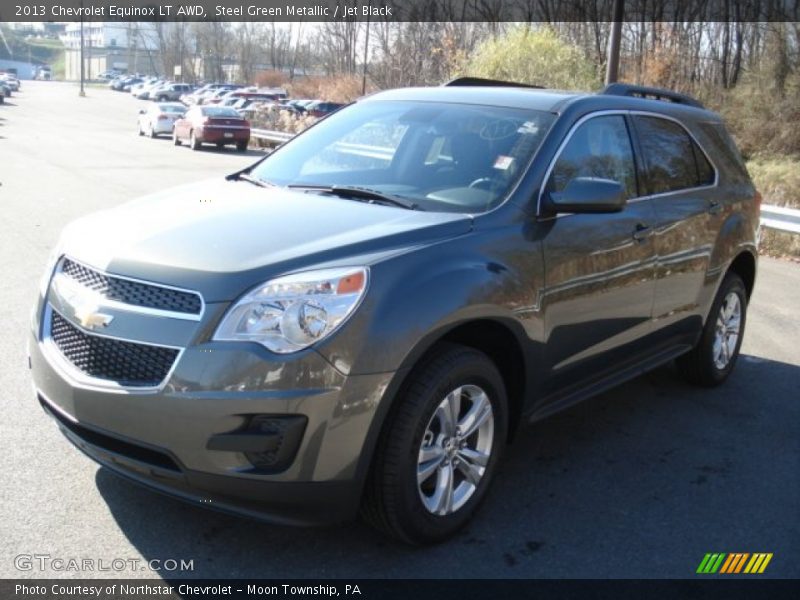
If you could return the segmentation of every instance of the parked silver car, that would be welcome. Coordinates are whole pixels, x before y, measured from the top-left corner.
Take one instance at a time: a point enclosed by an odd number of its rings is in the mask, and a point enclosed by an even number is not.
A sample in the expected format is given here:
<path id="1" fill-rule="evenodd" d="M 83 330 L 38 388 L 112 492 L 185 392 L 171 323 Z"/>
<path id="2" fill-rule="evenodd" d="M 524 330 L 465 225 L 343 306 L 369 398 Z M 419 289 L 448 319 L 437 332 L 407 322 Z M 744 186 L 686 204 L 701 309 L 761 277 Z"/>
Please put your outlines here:
<path id="1" fill-rule="evenodd" d="M 171 83 L 152 90 L 149 93 L 150 99 L 160 102 L 173 101 L 177 101 L 185 94 L 191 93 L 193 89 L 193 85 L 182 83 Z"/>
<path id="2" fill-rule="evenodd" d="M 159 102 L 148 107 L 140 109 L 138 119 L 138 134 L 141 136 L 147 133 L 151 138 L 155 138 L 160 134 L 172 134 L 175 121 L 183 116 L 186 110 L 185 106 L 176 102 Z"/>
<path id="3" fill-rule="evenodd" d="M 20 87 L 20 80 L 11 74 L 4 73 L 0 75 L 0 82 L 4 83 L 8 87 L 13 91 L 18 91 Z"/>

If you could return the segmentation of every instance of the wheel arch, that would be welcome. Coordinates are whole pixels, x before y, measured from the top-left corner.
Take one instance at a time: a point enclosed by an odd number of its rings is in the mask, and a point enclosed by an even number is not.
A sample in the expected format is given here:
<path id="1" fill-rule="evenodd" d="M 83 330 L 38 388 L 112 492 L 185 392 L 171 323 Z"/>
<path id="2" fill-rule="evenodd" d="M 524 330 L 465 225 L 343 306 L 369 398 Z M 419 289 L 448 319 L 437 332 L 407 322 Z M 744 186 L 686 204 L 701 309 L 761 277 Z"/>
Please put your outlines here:
<path id="1" fill-rule="evenodd" d="M 524 414 L 525 402 L 531 388 L 530 359 L 524 340 L 524 332 L 520 324 L 507 319 L 480 318 L 455 323 L 427 335 L 409 352 L 387 388 L 384 396 L 388 401 L 380 403 L 363 446 L 356 475 L 362 490 L 370 470 L 378 442 L 391 418 L 392 412 L 416 368 L 435 352 L 442 343 L 456 343 L 481 351 L 491 359 L 500 372 L 506 387 L 509 415 L 507 442 L 511 442 Z"/>
<path id="2" fill-rule="evenodd" d="M 736 273 L 740 277 L 744 283 L 747 294 L 747 298 L 749 302 L 754 288 L 756 273 L 756 259 L 752 252 L 748 250 L 744 250 L 737 255 L 731 262 L 727 269 L 726 274 L 730 272 Z"/>

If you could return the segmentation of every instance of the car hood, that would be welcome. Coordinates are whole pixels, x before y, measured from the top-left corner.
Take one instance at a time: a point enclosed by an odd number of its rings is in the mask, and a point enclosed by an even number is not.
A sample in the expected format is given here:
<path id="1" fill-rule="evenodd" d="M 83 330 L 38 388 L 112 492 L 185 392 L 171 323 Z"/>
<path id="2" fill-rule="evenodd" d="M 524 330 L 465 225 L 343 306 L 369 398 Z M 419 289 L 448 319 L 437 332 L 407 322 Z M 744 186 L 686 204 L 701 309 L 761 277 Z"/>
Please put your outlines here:
<path id="1" fill-rule="evenodd" d="M 74 221 L 65 229 L 58 251 L 96 268 L 112 273 L 201 291 L 208 302 L 232 300 L 249 287 L 272 276 L 326 264 L 360 264 L 413 246 L 468 233 L 472 226 L 472 217 L 464 214 L 421 212 L 281 188 L 261 188 L 248 182 L 217 179 L 166 190 Z"/>

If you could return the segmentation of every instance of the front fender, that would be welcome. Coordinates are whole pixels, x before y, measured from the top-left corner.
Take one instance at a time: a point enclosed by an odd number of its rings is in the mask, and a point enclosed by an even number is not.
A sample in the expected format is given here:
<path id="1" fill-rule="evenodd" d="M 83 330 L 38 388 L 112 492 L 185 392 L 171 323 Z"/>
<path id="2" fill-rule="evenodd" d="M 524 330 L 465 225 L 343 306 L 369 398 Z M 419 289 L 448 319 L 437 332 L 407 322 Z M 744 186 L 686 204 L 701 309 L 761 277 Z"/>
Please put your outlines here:
<path id="1" fill-rule="evenodd" d="M 424 247 L 389 259 L 371 267 L 370 288 L 364 301 L 349 323 L 328 342 L 316 349 L 344 374 L 367 374 L 393 371 L 410 366 L 419 355 L 426 339 L 436 339 L 449 329 L 466 321 L 482 319 L 500 320 L 516 325 L 516 335 L 526 336 L 517 314 L 530 304 L 535 295 L 532 280 L 538 279 L 529 261 L 520 259 L 525 253 L 482 252 L 482 248 L 511 246 L 495 239 L 503 233 L 493 232 L 488 234 L 475 233 Z M 480 239 L 488 235 L 494 239 Z M 522 271 L 529 268 L 525 277 Z"/>

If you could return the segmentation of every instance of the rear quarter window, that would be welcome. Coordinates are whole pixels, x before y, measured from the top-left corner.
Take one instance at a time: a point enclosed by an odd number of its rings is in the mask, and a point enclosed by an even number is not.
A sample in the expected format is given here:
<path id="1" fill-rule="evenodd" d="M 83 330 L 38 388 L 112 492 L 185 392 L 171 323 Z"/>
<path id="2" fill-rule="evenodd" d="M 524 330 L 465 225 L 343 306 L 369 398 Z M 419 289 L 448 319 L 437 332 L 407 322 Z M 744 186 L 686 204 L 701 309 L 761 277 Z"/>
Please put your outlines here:
<path id="1" fill-rule="evenodd" d="M 699 123 L 697 128 L 701 141 L 712 154 L 717 165 L 728 180 L 736 184 L 750 184 L 750 177 L 740 153 L 729 133 L 721 122 L 708 121 Z"/>

